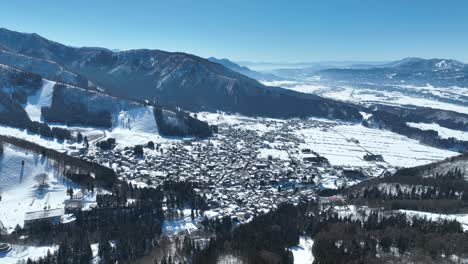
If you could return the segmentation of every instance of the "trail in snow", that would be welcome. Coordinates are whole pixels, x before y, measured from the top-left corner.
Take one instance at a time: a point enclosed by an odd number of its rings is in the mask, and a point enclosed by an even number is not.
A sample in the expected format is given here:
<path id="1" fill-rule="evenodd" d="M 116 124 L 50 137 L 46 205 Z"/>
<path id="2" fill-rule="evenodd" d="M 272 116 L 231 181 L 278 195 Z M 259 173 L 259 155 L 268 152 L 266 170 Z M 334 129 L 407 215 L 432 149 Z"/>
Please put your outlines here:
<path id="1" fill-rule="evenodd" d="M 25 110 L 29 116 L 32 121 L 41 121 L 41 108 L 44 107 L 51 106 L 53 94 L 53 89 L 55 82 L 43 79 L 43 83 L 41 88 L 33 95 L 28 97 L 27 102 L 27 106 L 26 104 Z"/>

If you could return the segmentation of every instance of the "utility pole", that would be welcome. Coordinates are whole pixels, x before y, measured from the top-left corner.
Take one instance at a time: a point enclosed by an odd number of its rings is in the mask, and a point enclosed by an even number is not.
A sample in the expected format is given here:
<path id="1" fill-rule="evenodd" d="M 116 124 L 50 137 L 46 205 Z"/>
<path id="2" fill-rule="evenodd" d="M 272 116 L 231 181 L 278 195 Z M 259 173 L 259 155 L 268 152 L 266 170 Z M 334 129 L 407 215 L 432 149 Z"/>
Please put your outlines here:
<path id="1" fill-rule="evenodd" d="M 21 165 L 20 179 L 20 183 L 21 185 L 22 181 L 24 173 L 24 168 L 25 162 L 26 161 L 22 160 Z"/>

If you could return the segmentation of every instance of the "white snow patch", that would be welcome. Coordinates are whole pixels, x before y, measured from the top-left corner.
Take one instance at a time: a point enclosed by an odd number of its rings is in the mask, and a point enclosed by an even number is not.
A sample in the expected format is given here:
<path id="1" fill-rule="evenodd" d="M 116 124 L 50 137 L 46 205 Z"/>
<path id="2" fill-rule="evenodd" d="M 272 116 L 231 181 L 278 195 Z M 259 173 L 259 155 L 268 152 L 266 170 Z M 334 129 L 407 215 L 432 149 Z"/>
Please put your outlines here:
<path id="1" fill-rule="evenodd" d="M 153 112 L 153 107 L 148 106 L 146 107 L 140 107 L 136 108 L 126 111 L 122 111 L 118 113 L 114 119 L 114 129 L 127 129 L 136 132 L 154 133 L 157 134 L 158 130 Z"/>
<path id="2" fill-rule="evenodd" d="M 294 259 L 294 264 L 309 264 L 313 263 L 314 259 L 312 252 L 312 248 L 314 242 L 310 237 L 302 236 L 300 238 L 299 244 L 300 245 L 288 248 L 292 251 Z"/>
<path id="3" fill-rule="evenodd" d="M 41 88 L 33 95 L 28 97 L 27 102 L 25 110 L 32 121 L 41 121 L 41 107 L 50 107 L 52 103 L 53 91 L 53 87 L 55 86 L 55 82 L 43 79 L 43 83 Z"/>
<path id="4" fill-rule="evenodd" d="M 424 130 L 433 130 L 438 132 L 439 136 L 439 137 L 447 139 L 448 138 L 455 138 L 459 140 L 466 141 L 468 141 L 468 132 L 459 130 L 455 130 L 443 127 L 435 123 L 415 123 L 407 122 L 407 126 L 418 128 Z"/>

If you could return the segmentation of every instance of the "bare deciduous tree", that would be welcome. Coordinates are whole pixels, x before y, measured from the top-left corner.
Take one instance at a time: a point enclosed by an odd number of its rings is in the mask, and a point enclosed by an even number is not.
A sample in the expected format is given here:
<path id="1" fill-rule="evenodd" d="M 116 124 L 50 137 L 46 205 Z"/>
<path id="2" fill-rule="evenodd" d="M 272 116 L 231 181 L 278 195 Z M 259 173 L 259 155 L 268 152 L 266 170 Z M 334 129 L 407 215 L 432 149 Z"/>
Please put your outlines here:
<path id="1" fill-rule="evenodd" d="M 39 185 L 42 186 L 46 185 L 49 175 L 45 173 L 41 173 L 37 175 L 34 178 Z"/>

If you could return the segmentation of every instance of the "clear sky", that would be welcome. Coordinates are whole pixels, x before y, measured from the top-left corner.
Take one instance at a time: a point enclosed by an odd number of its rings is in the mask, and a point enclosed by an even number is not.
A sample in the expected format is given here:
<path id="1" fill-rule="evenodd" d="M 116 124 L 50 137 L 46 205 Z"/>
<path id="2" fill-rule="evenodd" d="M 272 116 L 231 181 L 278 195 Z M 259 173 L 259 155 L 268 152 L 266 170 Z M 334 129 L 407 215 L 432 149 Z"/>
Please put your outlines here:
<path id="1" fill-rule="evenodd" d="M 122 1 L 90 0 L 68 1 L 32 0 L 28 1 L 16 0 L 1 3 L 0 12 L 0 27 L 25 32 L 34 32 L 53 40 L 73 46 L 99 46 L 116 49 L 151 48 L 172 51 L 183 51 L 205 57 L 213 56 L 241 60 L 279 62 L 297 62 L 343 60 L 390 60 L 409 56 L 451 58 L 468 62 L 468 1 L 462 0 L 275 0 L 174 0 Z"/>

